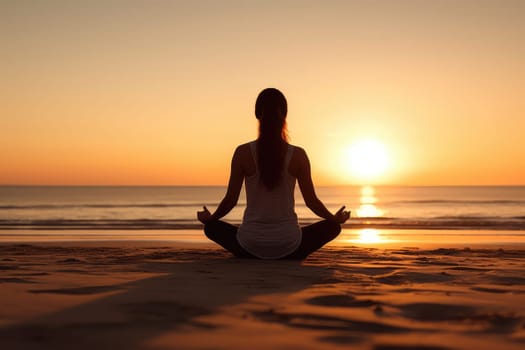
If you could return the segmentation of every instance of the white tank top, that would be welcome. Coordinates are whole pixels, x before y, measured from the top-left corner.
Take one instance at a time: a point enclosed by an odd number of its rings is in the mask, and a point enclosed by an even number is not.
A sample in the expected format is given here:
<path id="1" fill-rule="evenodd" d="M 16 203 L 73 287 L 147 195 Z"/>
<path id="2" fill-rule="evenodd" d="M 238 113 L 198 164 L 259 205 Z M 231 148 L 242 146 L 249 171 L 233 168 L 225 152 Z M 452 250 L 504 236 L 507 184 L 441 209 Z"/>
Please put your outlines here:
<path id="1" fill-rule="evenodd" d="M 270 191 L 259 181 L 259 172 L 256 153 L 256 140 L 249 144 L 256 167 L 256 173 L 245 178 L 247 206 L 244 213 L 243 221 L 238 230 L 237 239 L 240 245 L 247 251 L 258 258 L 267 259 L 277 259 L 287 256 L 296 250 L 301 242 L 302 234 L 294 208 L 294 194 L 296 178 L 287 173 L 294 146 L 289 144 L 279 185 Z"/>

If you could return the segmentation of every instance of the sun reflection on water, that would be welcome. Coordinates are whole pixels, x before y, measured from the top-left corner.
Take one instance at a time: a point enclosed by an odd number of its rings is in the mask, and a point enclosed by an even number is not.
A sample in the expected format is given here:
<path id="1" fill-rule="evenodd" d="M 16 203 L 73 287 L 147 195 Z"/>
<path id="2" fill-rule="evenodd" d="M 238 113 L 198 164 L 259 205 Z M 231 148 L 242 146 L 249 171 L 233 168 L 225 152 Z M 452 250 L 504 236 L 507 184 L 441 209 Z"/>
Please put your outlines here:
<path id="1" fill-rule="evenodd" d="M 357 217 L 364 218 L 375 218 L 384 216 L 384 211 L 378 208 L 375 204 L 377 202 L 377 198 L 375 196 L 375 189 L 371 186 L 365 186 L 361 188 L 360 206 L 356 211 Z"/>
<path id="2" fill-rule="evenodd" d="M 363 229 L 359 231 L 359 235 L 357 239 L 356 238 L 356 242 L 361 243 L 379 243 L 383 242 L 383 239 L 377 229 L 373 229 L 367 228 L 368 229 Z"/>
<path id="3" fill-rule="evenodd" d="M 356 236 L 352 233 L 349 239 L 346 239 L 345 242 L 356 244 L 362 244 L 366 245 L 371 244 L 379 244 L 392 243 L 397 241 L 391 239 L 387 236 L 384 236 L 385 232 L 377 229 L 371 228 L 366 228 L 362 229 L 356 230 Z"/>
<path id="4" fill-rule="evenodd" d="M 371 219 L 384 217 L 385 211 L 381 209 L 376 205 L 378 201 L 375 190 L 372 186 L 363 186 L 360 191 L 360 204 L 356 211 L 356 217 L 365 219 L 364 223 L 369 223 L 367 218 Z M 383 236 L 380 230 L 372 228 L 364 228 L 357 231 L 357 236 L 349 240 L 349 242 L 360 244 L 370 244 L 387 243 L 391 241 L 388 238 Z"/>

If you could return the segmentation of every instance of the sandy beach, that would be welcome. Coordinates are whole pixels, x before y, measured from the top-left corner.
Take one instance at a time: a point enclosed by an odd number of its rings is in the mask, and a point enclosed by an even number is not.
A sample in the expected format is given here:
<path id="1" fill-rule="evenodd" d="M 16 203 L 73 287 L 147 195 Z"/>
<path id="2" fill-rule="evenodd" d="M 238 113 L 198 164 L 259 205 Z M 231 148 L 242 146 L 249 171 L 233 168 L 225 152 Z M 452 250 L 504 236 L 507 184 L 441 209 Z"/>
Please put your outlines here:
<path id="1" fill-rule="evenodd" d="M 378 248 L 337 244 L 326 247 L 304 261 L 259 261 L 235 259 L 212 245 L 131 241 L 123 242 L 90 242 L 2 243 L 0 247 L 0 348 L 5 349 L 225 349 L 348 349 L 398 350 L 403 349 L 522 349 L 525 345 L 525 250 L 520 245 L 503 249 L 482 247 L 428 248 L 384 246 Z"/>
<path id="2" fill-rule="evenodd" d="M 525 0 L 367 0 L 301 1 L 294 0 L 48 1 L 0 0 L 2 78 L 0 130 L 0 350 L 519 350 L 525 350 L 525 66 Z M 305 261 L 240 259 L 232 256 L 306 257 Z"/>

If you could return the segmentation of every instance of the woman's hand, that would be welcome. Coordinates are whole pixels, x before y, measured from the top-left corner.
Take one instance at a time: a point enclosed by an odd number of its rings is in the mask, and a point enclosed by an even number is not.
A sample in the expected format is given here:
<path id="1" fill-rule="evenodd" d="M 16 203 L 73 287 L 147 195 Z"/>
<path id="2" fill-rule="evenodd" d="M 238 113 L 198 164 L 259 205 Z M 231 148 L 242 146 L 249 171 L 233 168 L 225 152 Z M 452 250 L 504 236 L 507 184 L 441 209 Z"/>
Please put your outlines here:
<path id="1" fill-rule="evenodd" d="M 212 215 L 206 207 L 207 206 L 203 206 L 203 211 L 199 211 L 197 212 L 197 216 L 198 220 L 204 224 L 210 220 Z"/>
<path id="2" fill-rule="evenodd" d="M 350 217 L 351 211 L 345 211 L 345 206 L 343 206 L 334 214 L 333 219 L 333 221 L 338 222 L 336 223 L 342 224 L 346 222 Z"/>

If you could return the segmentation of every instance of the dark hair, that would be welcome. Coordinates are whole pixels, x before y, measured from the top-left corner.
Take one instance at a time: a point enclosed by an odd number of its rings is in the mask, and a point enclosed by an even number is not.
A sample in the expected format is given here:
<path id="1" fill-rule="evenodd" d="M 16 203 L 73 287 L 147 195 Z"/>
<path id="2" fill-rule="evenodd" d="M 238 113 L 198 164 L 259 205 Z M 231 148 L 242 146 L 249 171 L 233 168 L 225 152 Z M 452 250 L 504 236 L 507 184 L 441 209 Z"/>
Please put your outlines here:
<path id="1" fill-rule="evenodd" d="M 278 185 L 282 175 L 287 148 L 288 137 L 286 127 L 287 103 L 285 96 L 278 90 L 274 88 L 266 88 L 258 95 L 255 106 L 255 113 L 256 117 L 259 121 L 259 136 L 257 142 L 257 162 L 260 175 L 260 180 L 265 187 L 271 190 Z"/>

